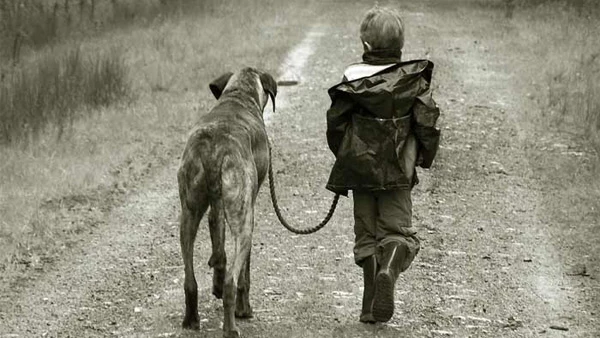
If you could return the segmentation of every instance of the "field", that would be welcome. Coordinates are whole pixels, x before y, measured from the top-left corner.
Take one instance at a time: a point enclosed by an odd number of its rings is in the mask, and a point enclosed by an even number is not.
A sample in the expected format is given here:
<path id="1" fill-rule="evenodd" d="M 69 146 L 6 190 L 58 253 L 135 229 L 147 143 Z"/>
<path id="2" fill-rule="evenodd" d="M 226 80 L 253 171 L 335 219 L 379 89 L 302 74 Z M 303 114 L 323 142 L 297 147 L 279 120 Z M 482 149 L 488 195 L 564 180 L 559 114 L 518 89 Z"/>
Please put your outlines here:
<path id="1" fill-rule="evenodd" d="M 221 305 L 208 292 L 211 274 L 205 265 L 210 247 L 204 219 L 197 246 L 201 333 L 180 330 L 183 309 L 182 266 L 178 243 L 178 202 L 174 176 L 187 134 L 198 115 L 204 114 L 216 103 L 206 84 L 223 73 L 249 65 L 269 71 L 277 79 L 290 68 L 297 72 L 298 86 L 280 88 L 276 110 L 269 125 L 280 201 L 288 218 L 301 227 L 318 222 L 331 198 L 323 188 L 333 161 L 326 144 L 324 115 L 329 103 L 325 90 L 338 81 L 345 66 L 360 59 L 358 24 L 369 3 L 349 0 L 296 2 L 279 0 L 167 1 L 116 0 L 0 1 L 0 337 L 43 336 L 220 337 Z M 317 234 L 303 237 L 285 233 L 273 215 L 265 183 L 257 204 L 251 297 L 257 316 L 239 325 L 248 337 L 436 337 L 440 336 L 511 337 L 561 336 L 594 337 L 600 334 L 597 317 L 600 304 L 600 208 L 599 154 L 600 148 L 600 28 L 600 7 L 594 1 L 514 0 L 429 0 L 420 2 L 382 1 L 401 9 L 407 26 L 406 59 L 427 58 L 435 62 L 434 94 L 441 109 L 442 146 L 433 170 L 420 170 L 421 183 L 413 190 L 414 220 L 424 247 L 411 269 L 401 276 L 396 293 L 398 310 L 390 323 L 367 326 L 358 323 L 362 282 L 361 270 L 353 265 L 352 201 L 343 198 L 330 224 Z"/>

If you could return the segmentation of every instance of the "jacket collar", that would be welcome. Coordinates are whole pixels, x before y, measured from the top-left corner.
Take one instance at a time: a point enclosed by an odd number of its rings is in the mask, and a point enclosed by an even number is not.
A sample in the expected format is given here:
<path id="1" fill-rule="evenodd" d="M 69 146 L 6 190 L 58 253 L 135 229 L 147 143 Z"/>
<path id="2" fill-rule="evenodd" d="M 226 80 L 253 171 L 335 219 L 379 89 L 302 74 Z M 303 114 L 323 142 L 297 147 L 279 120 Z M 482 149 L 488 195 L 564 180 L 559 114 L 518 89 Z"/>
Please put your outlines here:
<path id="1" fill-rule="evenodd" d="M 375 65 L 379 65 L 395 63 L 400 63 L 401 61 L 402 51 L 399 49 L 380 49 L 368 51 L 363 53 L 362 58 L 364 62 L 370 64 Z"/>

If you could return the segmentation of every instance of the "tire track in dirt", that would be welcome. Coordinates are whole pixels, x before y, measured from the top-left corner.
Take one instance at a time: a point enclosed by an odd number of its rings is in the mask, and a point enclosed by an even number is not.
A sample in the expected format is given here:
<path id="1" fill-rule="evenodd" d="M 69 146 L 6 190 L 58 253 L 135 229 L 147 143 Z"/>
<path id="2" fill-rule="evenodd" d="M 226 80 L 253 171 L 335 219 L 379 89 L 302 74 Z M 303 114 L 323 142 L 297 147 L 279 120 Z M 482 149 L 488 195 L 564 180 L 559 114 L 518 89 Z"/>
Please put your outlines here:
<path id="1" fill-rule="evenodd" d="M 290 51 L 279 69 L 279 77 L 278 81 L 284 81 L 298 84 L 305 80 L 302 75 L 307 62 L 314 53 L 315 46 L 325 34 L 323 26 L 317 24 L 309 29 L 304 39 Z M 289 100 L 290 93 L 297 94 L 297 90 L 284 86 L 280 86 L 277 98 L 277 108 L 285 110 Z M 266 108 L 263 116 L 266 125 L 269 126 L 273 117 L 272 110 Z"/>

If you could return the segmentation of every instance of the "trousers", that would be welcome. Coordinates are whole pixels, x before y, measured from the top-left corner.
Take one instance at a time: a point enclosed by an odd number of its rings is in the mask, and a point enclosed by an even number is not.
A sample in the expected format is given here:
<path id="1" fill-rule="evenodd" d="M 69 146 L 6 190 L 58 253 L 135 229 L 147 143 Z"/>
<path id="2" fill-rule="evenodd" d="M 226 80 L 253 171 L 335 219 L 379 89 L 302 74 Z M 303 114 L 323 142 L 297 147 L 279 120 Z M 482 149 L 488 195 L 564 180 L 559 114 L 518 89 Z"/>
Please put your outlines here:
<path id="1" fill-rule="evenodd" d="M 412 207 L 411 190 L 400 190 L 370 191 L 353 191 L 355 244 L 354 249 L 355 263 L 361 266 L 364 259 L 375 254 L 379 255 L 382 247 L 392 241 L 405 245 L 408 249 L 410 261 L 416 256 L 420 248 L 420 242 L 416 236 L 416 231 L 412 226 Z"/>

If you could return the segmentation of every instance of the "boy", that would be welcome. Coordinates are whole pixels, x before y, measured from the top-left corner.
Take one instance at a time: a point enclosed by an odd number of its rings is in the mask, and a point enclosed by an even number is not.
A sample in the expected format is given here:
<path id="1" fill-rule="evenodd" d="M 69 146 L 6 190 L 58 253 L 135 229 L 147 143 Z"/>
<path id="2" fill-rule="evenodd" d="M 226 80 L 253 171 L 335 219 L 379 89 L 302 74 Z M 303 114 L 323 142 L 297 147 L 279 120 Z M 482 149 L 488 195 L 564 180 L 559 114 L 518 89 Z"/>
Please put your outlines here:
<path id="1" fill-rule="evenodd" d="M 389 321 L 394 311 L 394 289 L 398 275 L 409 267 L 421 246 L 411 222 L 412 212 L 411 188 L 418 183 L 415 167 L 430 168 L 438 148 L 440 132 L 435 126 L 440 111 L 432 98 L 430 87 L 433 65 L 430 61 L 422 60 L 402 62 L 401 57 L 404 40 L 404 26 L 398 13 L 391 9 L 376 6 L 367 12 L 361 24 L 360 35 L 364 50 L 362 63 L 350 65 L 345 71 L 343 81 L 328 91 L 332 101 L 331 107 L 327 112 L 327 139 L 329 147 L 336 157 L 327 185 L 327 189 L 347 196 L 349 190 L 353 191 L 355 230 L 354 256 L 356 264 L 362 267 L 364 275 L 364 291 L 360 321 L 369 323 Z"/>

